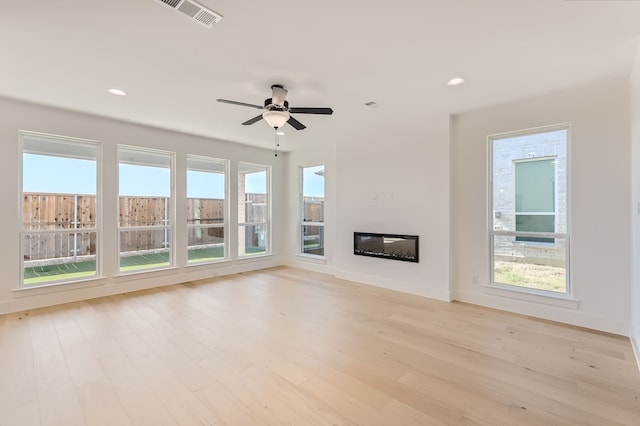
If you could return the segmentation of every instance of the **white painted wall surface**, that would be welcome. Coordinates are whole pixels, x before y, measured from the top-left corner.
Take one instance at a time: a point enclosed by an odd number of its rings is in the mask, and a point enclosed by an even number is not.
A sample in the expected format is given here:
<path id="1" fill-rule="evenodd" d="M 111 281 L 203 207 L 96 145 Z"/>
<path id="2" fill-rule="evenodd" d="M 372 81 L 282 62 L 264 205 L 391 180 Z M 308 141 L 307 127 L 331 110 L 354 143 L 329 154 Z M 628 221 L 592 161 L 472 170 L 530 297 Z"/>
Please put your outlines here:
<path id="1" fill-rule="evenodd" d="M 2 175 L 0 190 L 0 223 L 4 225 L 3 241 L 0 247 L 0 313 L 8 312 L 90 298 L 127 291 L 176 283 L 230 273 L 262 268 L 283 264 L 282 255 L 287 227 L 284 223 L 286 199 L 286 156 L 275 158 L 272 151 L 91 116 L 83 114 L 0 98 L 0 168 Z M 108 200 L 116 200 L 118 195 L 117 172 L 117 143 L 176 152 L 177 171 L 186 169 L 186 153 L 232 160 L 229 180 L 232 190 L 237 186 L 237 161 L 243 161 L 272 166 L 273 256 L 208 265 L 186 266 L 186 232 L 180 232 L 180 225 L 186 223 L 186 209 L 178 205 L 175 218 L 178 229 L 175 245 L 178 261 L 173 269 L 117 277 L 118 255 L 104 256 L 103 271 L 105 277 L 82 284 L 73 284 L 16 291 L 19 284 L 20 264 L 19 233 L 20 229 L 19 218 L 21 207 L 19 176 L 20 153 L 18 143 L 18 129 L 102 141 L 104 163 L 102 185 L 104 197 L 102 247 L 102 253 L 117 253 L 117 203 Z M 184 174 L 176 173 L 176 200 L 186 199 L 186 180 Z M 230 233 L 234 235 L 237 222 L 237 207 L 230 195 Z M 231 246 L 232 252 L 237 253 L 237 244 Z"/>
<path id="2" fill-rule="evenodd" d="M 630 300 L 631 318 L 630 335 L 639 365 L 640 365 L 640 246 L 640 46 L 630 75 L 631 135 L 631 171 L 632 175 L 631 184 L 631 248 L 632 271 L 631 284 L 631 295 Z"/>
<path id="3" fill-rule="evenodd" d="M 622 78 L 539 97 L 460 114 L 453 118 L 452 131 L 452 259 L 454 299 L 596 329 L 627 335 L 630 316 L 629 302 L 630 292 L 630 178 L 629 89 L 627 79 Z M 579 302 L 574 307 L 553 305 L 514 298 L 512 292 L 499 292 L 485 287 L 489 279 L 489 244 L 487 236 L 487 135 L 557 124 L 567 123 L 571 124 L 570 157 L 570 184 L 571 280 L 574 298 Z M 473 284 L 473 276 L 479 277 L 479 284 Z"/>
<path id="4" fill-rule="evenodd" d="M 342 135 L 336 146 L 337 168 L 336 187 L 337 195 L 335 265 L 337 277 L 363 282 L 410 293 L 450 301 L 449 281 L 450 273 L 449 233 L 450 217 L 449 179 L 450 175 L 449 115 L 444 114 L 428 117 L 407 116 L 407 122 L 387 124 L 381 109 L 379 121 L 368 123 L 358 135 Z M 418 235 L 420 239 L 419 250 L 419 263 L 414 263 L 353 255 L 353 235 L 354 231 L 381 233 Z"/>

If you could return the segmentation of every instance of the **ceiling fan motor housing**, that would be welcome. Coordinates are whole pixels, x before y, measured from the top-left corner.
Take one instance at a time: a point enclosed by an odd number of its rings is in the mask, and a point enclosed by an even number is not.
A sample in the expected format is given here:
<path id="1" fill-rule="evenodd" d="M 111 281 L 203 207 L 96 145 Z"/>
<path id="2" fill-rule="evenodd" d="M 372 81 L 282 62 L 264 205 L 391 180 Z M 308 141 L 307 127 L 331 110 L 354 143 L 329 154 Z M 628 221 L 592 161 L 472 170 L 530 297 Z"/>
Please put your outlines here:
<path id="1" fill-rule="evenodd" d="M 264 100 L 264 109 L 271 111 L 275 110 L 280 111 L 288 111 L 288 107 L 289 103 L 285 100 L 282 105 L 281 105 L 274 103 L 272 98 L 269 98 Z"/>

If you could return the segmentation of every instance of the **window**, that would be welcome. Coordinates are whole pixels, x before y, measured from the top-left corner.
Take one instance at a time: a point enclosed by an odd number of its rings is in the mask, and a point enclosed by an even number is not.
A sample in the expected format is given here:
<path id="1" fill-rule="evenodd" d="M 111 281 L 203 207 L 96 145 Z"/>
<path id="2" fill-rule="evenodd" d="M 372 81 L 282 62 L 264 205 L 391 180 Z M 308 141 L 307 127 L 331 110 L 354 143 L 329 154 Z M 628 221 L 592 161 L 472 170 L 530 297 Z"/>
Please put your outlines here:
<path id="1" fill-rule="evenodd" d="M 119 236 L 120 272 L 127 272 L 167 267 L 173 265 L 172 246 L 173 237 L 172 214 L 172 179 L 173 157 L 172 153 L 120 146 L 118 150 L 119 168 Z"/>
<path id="2" fill-rule="evenodd" d="M 300 248 L 300 252 L 307 255 L 324 256 L 324 165 L 311 167 L 301 167 L 301 216 L 300 233 L 301 237 Z"/>
<path id="3" fill-rule="evenodd" d="M 22 145 L 22 220 L 21 245 L 22 257 L 22 287 L 66 282 L 94 277 L 98 274 L 98 193 L 98 159 L 99 147 L 97 142 L 25 132 L 21 132 L 20 137 Z"/>
<path id="4" fill-rule="evenodd" d="M 269 253 L 270 203 L 270 168 L 266 166 L 240 162 L 238 166 L 238 254 L 242 257 Z"/>
<path id="5" fill-rule="evenodd" d="M 226 247 L 225 233 L 226 225 L 225 219 L 226 215 L 226 177 L 227 161 L 199 156 L 187 155 L 187 216 L 188 238 L 188 263 L 200 263 L 225 259 Z"/>
<path id="6" fill-rule="evenodd" d="M 555 163 L 555 159 L 541 159 L 537 160 L 517 161 L 515 165 L 515 215 L 516 231 L 554 233 L 555 229 Z M 517 236 L 516 241 L 544 242 L 553 243 L 554 238 L 545 238 Z"/>
<path id="7" fill-rule="evenodd" d="M 555 127 L 537 131 L 515 133 L 490 137 L 491 162 L 490 173 L 490 203 L 491 275 L 493 284 L 549 294 L 569 294 L 569 256 L 567 174 L 568 156 L 567 152 L 568 138 L 568 127 Z"/>

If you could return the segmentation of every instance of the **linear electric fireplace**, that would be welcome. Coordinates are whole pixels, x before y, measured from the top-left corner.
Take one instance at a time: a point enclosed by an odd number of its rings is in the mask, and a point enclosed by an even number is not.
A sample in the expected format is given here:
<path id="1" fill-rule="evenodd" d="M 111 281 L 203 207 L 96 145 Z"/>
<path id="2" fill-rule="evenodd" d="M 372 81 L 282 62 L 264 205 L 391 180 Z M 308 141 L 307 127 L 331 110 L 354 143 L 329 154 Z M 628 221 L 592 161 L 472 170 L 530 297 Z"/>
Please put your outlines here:
<path id="1" fill-rule="evenodd" d="M 413 262 L 419 262 L 419 241 L 417 235 L 382 234 L 377 233 L 354 232 L 354 255 L 358 255 Z"/>

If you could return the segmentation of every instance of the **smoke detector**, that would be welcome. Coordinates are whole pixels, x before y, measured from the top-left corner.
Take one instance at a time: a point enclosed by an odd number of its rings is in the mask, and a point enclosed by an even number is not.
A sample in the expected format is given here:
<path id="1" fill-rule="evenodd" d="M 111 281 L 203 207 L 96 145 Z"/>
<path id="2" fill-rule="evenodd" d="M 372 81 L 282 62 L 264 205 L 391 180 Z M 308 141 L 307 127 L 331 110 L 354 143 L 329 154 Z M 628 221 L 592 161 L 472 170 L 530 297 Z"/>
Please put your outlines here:
<path id="1" fill-rule="evenodd" d="M 223 16 L 208 8 L 192 0 L 158 0 L 168 6 L 181 12 L 193 20 L 210 29 L 221 20 Z"/>

